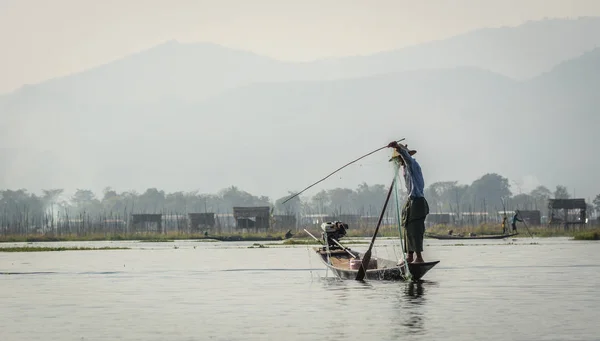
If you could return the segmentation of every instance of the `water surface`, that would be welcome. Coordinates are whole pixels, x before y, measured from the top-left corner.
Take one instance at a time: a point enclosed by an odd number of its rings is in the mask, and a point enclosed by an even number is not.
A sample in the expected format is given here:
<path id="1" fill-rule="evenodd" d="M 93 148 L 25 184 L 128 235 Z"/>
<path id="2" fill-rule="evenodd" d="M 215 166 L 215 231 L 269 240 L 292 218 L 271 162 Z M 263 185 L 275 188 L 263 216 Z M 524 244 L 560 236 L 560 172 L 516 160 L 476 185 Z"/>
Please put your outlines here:
<path id="1" fill-rule="evenodd" d="M 571 241 L 566 238 L 521 238 L 508 240 L 439 241 L 426 239 L 425 259 L 442 261 L 425 276 L 423 283 L 341 281 L 334 278 L 308 246 L 283 247 L 260 241 L 266 248 L 249 248 L 254 242 L 216 242 L 179 241 L 162 243 L 126 242 L 84 242 L 32 243 L 41 246 L 127 246 L 130 250 L 73 251 L 22 253 L 0 253 L 0 340 L 306 340 L 352 338 L 367 340 L 600 340 L 600 325 L 597 321 L 600 310 L 600 242 Z M 398 249 L 394 241 L 381 240 L 376 250 L 377 257 L 397 259 Z M 368 245 L 350 245 L 355 249 L 364 251 Z M 25 244 L 5 243 L 1 247 Z"/>

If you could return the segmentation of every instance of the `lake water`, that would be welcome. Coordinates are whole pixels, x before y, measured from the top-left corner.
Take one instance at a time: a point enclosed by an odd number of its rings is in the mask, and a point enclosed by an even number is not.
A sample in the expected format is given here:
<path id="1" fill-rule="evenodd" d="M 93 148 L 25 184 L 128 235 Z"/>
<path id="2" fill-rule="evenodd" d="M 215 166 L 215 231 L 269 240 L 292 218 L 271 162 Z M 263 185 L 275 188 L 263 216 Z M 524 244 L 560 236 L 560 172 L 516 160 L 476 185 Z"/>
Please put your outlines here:
<path id="1" fill-rule="evenodd" d="M 161 243 L 123 242 L 85 242 L 32 244 L 48 246 L 128 246 L 130 250 L 77 251 L 21 253 L 0 253 L 0 340 L 328 340 L 344 338 L 377 340 L 600 340 L 600 242 L 571 241 L 566 238 L 520 238 L 495 241 L 454 241 L 426 240 L 425 260 L 442 260 L 424 278 L 424 283 L 342 281 L 331 276 L 309 246 L 282 247 L 263 242 L 266 248 L 248 248 L 253 242 L 238 243 L 185 241 Z M 397 259 L 398 246 L 394 241 L 382 240 L 377 243 L 376 256 Z M 368 245 L 348 245 L 353 249 L 365 251 Z M 0 247 L 23 244 L 6 243 Z"/>

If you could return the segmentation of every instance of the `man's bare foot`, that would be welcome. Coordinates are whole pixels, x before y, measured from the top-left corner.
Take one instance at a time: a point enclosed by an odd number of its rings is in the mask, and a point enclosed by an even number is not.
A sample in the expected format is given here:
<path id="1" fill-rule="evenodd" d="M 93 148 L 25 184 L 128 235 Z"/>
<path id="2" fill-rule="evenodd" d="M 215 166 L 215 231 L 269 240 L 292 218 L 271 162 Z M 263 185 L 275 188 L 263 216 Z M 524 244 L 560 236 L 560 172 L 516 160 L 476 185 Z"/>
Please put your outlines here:
<path id="1" fill-rule="evenodd" d="M 417 258 L 411 263 L 415 264 L 413 263 L 424 263 L 424 262 L 423 258 Z"/>
<path id="2" fill-rule="evenodd" d="M 413 259 L 411 258 L 407 258 L 406 260 L 407 264 L 413 263 Z M 404 261 L 401 261 L 396 265 L 400 266 L 404 266 Z"/>

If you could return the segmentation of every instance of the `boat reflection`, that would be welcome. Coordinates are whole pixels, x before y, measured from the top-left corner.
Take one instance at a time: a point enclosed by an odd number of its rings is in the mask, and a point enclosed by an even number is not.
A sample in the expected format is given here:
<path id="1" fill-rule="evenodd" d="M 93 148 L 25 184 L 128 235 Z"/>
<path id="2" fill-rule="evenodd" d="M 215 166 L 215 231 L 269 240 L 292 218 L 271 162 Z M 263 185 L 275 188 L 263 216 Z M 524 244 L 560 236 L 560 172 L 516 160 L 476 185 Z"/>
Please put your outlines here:
<path id="1" fill-rule="evenodd" d="M 425 281 L 409 282 L 403 284 L 402 290 L 398 293 L 396 301 L 397 305 L 394 310 L 396 328 L 392 328 L 391 333 L 398 338 L 405 336 L 407 332 L 412 335 L 420 335 L 425 334 L 427 302 L 426 295 L 427 290 L 437 284 L 435 282 Z"/>
<path id="2" fill-rule="evenodd" d="M 424 286 L 422 282 L 410 283 L 406 283 L 404 290 L 404 298 L 402 301 L 402 321 L 401 325 L 407 328 L 410 333 L 416 334 L 420 334 L 424 332 L 424 327 L 425 323 L 424 316 L 425 290 Z"/>
<path id="3" fill-rule="evenodd" d="M 411 282 L 406 284 L 405 290 L 405 294 L 408 298 L 413 299 L 420 298 L 424 293 L 423 281 L 418 281 L 420 282 Z"/>

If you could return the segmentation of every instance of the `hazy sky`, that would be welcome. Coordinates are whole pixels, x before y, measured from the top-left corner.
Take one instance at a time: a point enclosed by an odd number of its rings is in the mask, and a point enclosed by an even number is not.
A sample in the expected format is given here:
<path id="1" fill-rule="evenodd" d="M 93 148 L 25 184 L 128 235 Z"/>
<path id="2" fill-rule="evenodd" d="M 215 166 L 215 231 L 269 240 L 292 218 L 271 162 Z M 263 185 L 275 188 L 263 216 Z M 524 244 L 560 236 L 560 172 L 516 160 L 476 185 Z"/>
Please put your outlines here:
<path id="1" fill-rule="evenodd" d="M 299 1 L 277 0 L 101 0 L 0 0 L 0 93 L 9 92 L 21 86 L 86 69 L 156 45 L 167 40 L 175 39 L 181 42 L 211 42 L 252 51 L 279 59 L 292 60 L 309 60 L 318 58 L 372 53 L 401 47 L 429 40 L 439 39 L 483 27 L 514 26 L 526 21 L 554 17 L 600 16 L 600 0 L 363 0 L 305 0 Z"/>

